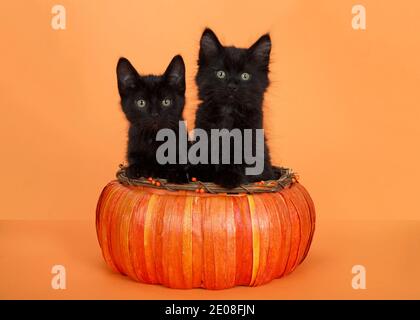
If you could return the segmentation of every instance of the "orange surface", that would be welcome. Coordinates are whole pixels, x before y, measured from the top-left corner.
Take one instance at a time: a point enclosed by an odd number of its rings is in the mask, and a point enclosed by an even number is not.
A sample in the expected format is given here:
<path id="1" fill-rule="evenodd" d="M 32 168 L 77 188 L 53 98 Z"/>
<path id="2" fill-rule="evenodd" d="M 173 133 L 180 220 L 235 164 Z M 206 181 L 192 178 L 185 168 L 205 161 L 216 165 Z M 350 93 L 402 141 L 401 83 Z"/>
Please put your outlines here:
<path id="1" fill-rule="evenodd" d="M 420 299 L 419 275 L 420 263 L 418 252 L 420 237 L 420 222 L 401 222 L 379 221 L 372 222 L 340 221 L 319 221 L 312 247 L 305 261 L 290 275 L 258 287 L 239 287 L 223 290 L 192 289 L 188 290 L 171 289 L 158 285 L 141 284 L 112 271 L 104 263 L 96 238 L 94 221 L 36 221 L 0 221 L 0 260 L 2 271 L 0 275 L 0 298 L 41 299 L 380 299 Z M 51 267 L 57 264 L 65 266 L 67 277 L 67 290 L 54 290 L 51 286 Z M 362 263 L 366 268 L 366 290 L 356 290 L 352 288 L 352 266 Z"/>
<path id="2" fill-rule="evenodd" d="M 415 297 L 419 298 L 419 231 L 420 207 L 418 198 L 420 152 L 418 147 L 420 135 L 420 58 L 420 1 L 404 0 L 394 3 L 378 0 L 363 0 L 367 13 L 367 31 L 354 31 L 351 26 L 353 0 L 322 0 L 200 1 L 101 1 L 59 1 L 67 10 L 67 30 L 51 29 L 51 7 L 58 2 L 50 0 L 0 1 L 0 94 L 1 120 L 0 133 L 2 180 L 0 187 L 0 220 L 20 220 L 0 223 L 1 250 L 0 297 L 149 297 L 210 298 L 227 296 L 236 297 Z M 201 291 L 180 292 L 158 287 L 140 285 L 107 271 L 94 238 L 94 216 L 97 199 L 104 185 L 113 178 L 118 165 L 124 160 L 127 125 L 118 103 L 115 68 L 118 57 L 127 56 L 142 73 L 161 73 L 174 54 L 181 53 L 186 61 L 188 85 L 185 115 L 191 127 L 197 102 L 194 79 L 200 34 L 206 25 L 211 27 L 225 44 L 250 45 L 262 34 L 270 31 L 273 43 L 271 73 L 272 84 L 266 97 L 266 130 L 275 163 L 295 168 L 315 202 L 318 220 L 314 245 L 303 265 L 291 276 L 263 287 L 212 293 Z M 68 291 L 55 293 L 49 288 L 50 264 L 63 261 L 72 269 Z M 366 292 L 354 291 L 348 286 L 351 266 L 365 260 L 373 271 Z M 58 220 L 84 219 L 79 230 L 77 224 Z M 350 223 L 336 223 L 336 218 Z"/>

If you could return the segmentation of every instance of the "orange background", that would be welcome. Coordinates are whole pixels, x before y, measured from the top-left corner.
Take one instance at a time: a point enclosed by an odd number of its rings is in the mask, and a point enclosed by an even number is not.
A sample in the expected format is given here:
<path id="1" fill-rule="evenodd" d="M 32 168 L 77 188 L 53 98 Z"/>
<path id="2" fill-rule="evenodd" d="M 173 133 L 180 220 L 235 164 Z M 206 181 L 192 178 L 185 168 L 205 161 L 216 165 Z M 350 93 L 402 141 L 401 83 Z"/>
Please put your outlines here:
<path id="1" fill-rule="evenodd" d="M 179 53 L 183 55 L 187 69 L 187 101 L 185 115 L 191 130 L 197 101 L 194 81 L 199 40 L 204 27 L 210 26 L 225 45 L 249 46 L 263 33 L 270 31 L 273 43 L 271 72 L 272 83 L 265 100 L 266 131 L 274 163 L 294 168 L 313 197 L 317 209 L 319 234 L 327 249 L 330 235 L 322 226 L 333 225 L 336 220 L 368 221 L 375 231 L 375 221 L 420 220 L 418 199 L 420 118 L 420 40 L 420 2 L 403 0 L 395 4 L 380 0 L 254 1 L 197 0 L 179 1 L 104 1 L 60 0 L 67 10 L 67 30 L 51 29 L 51 8 L 57 1 L 41 0 L 0 2 L 0 91 L 1 123 L 0 130 L 2 181 L 0 185 L 0 220 L 76 220 L 93 221 L 97 198 L 103 186 L 113 178 L 119 164 L 124 161 L 127 124 L 119 105 L 115 69 L 118 58 L 125 55 L 141 73 L 162 73 L 173 56 Z M 351 28 L 351 7 L 359 3 L 365 5 L 367 12 L 367 31 L 357 31 Z M 16 233 L 10 231 L 10 237 L 0 243 L 19 261 L 26 261 L 25 250 L 36 244 L 14 246 Z M 420 242 L 418 224 L 410 239 L 401 238 L 401 250 L 407 253 L 407 259 L 420 260 L 418 253 L 407 250 Z M 92 240 L 92 253 L 97 251 L 93 227 L 86 237 Z M 366 231 L 366 239 L 389 238 L 385 231 L 380 237 Z M 401 227 L 394 237 L 403 237 L 408 231 Z M 420 282 L 417 276 L 407 280 L 408 285 Z M 349 235 L 349 243 L 362 243 Z M 52 240 L 38 244 L 47 248 Z M 398 264 L 393 271 L 403 272 Z M 9 234 L 3 226 L 2 236 Z M 373 258 L 375 263 L 381 264 L 381 259 Z M 13 296 L 20 296 L 16 287 Z M 313 250 L 317 249 L 316 234 Z M 336 224 L 345 229 L 346 223 Z"/>

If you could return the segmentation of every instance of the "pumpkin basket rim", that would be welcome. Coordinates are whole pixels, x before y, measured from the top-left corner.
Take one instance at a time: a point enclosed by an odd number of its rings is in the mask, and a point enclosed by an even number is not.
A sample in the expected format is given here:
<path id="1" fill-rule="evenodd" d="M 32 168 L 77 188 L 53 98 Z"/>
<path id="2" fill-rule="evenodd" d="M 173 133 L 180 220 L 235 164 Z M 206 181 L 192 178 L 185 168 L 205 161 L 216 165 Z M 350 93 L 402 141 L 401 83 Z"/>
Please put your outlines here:
<path id="1" fill-rule="evenodd" d="M 278 178 L 274 180 L 268 180 L 246 184 L 242 184 L 236 188 L 228 189 L 212 182 L 190 181 L 189 183 L 181 184 L 169 182 L 165 179 L 155 178 L 151 181 L 143 177 L 133 179 L 128 177 L 126 173 L 127 166 L 120 164 L 119 169 L 116 174 L 116 177 L 119 182 L 124 185 L 131 186 L 146 187 L 171 191 L 196 191 L 201 189 L 204 192 L 214 194 L 239 194 L 270 193 L 276 192 L 289 187 L 298 181 L 298 176 L 292 169 L 283 167 L 273 166 L 273 168 Z"/>

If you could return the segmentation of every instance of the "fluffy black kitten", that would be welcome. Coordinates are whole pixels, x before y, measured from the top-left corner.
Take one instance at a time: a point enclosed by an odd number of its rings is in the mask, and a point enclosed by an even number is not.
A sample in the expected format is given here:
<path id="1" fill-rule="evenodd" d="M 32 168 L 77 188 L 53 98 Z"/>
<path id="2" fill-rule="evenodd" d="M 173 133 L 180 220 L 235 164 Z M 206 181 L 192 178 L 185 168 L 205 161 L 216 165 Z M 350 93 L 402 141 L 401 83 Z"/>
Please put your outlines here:
<path id="1" fill-rule="evenodd" d="M 269 84 L 268 76 L 271 41 L 268 34 L 264 35 L 248 49 L 222 46 L 215 34 L 209 28 L 202 33 L 198 63 L 199 67 L 196 77 L 200 100 L 202 101 L 197 110 L 195 127 L 205 129 L 209 135 L 211 129 L 226 129 L 231 130 L 238 127 L 243 133 L 243 129 L 263 129 L 263 113 L 262 106 L 264 94 Z M 198 165 L 193 173 L 200 179 L 206 181 L 213 181 L 227 188 L 232 188 L 244 183 L 271 179 L 275 178 L 271 164 L 269 152 L 264 138 L 264 169 L 261 175 L 245 175 L 246 163 L 242 160 L 242 164 Z M 255 152 L 255 138 L 251 149 Z M 232 141 L 231 150 L 234 146 Z"/>
<path id="2" fill-rule="evenodd" d="M 156 159 L 156 151 L 163 142 L 156 141 L 156 134 L 160 129 L 167 128 L 174 130 L 178 140 L 178 123 L 183 120 L 182 114 L 185 102 L 185 65 L 181 56 L 177 55 L 171 61 L 164 74 L 160 76 L 150 75 L 141 76 L 126 58 L 119 58 L 117 69 L 118 87 L 121 98 L 122 108 L 130 124 L 128 135 L 127 159 L 129 166 L 127 170 L 127 175 L 132 178 L 143 177 L 154 177 L 165 178 L 173 182 L 187 182 L 186 166 L 178 164 L 159 164 Z"/>

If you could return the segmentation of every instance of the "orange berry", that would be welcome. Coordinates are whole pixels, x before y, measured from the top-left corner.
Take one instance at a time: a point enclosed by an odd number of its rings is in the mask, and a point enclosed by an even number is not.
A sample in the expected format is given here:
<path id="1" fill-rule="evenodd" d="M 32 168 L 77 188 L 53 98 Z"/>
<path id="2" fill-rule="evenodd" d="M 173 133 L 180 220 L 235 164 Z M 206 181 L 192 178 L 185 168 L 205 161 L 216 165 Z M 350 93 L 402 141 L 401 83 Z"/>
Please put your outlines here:
<path id="1" fill-rule="evenodd" d="M 204 188 L 200 188 L 199 191 L 200 193 L 204 193 L 205 192 Z"/>
<path id="2" fill-rule="evenodd" d="M 161 184 L 158 180 L 156 183 L 156 187 L 157 185 L 158 187 L 162 185 Z"/>
<path id="3" fill-rule="evenodd" d="M 197 180 L 197 178 L 196 177 L 192 177 L 191 180 L 192 182 L 196 182 Z"/>
<path id="4" fill-rule="evenodd" d="M 151 177 L 150 176 L 147 180 L 151 182 L 153 181 L 153 178 Z"/>
<path id="5" fill-rule="evenodd" d="M 196 189 L 195 192 L 198 193 L 200 189 Z"/>

